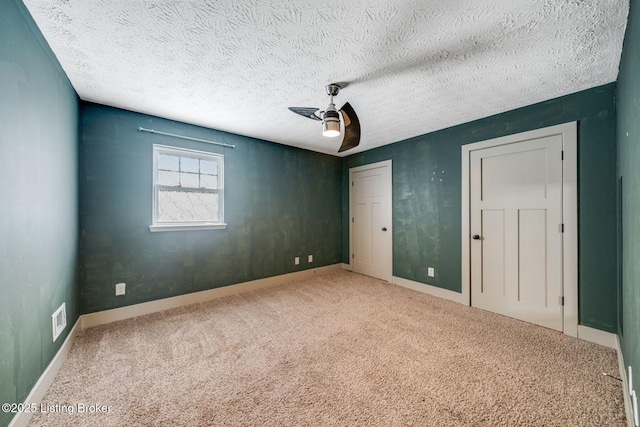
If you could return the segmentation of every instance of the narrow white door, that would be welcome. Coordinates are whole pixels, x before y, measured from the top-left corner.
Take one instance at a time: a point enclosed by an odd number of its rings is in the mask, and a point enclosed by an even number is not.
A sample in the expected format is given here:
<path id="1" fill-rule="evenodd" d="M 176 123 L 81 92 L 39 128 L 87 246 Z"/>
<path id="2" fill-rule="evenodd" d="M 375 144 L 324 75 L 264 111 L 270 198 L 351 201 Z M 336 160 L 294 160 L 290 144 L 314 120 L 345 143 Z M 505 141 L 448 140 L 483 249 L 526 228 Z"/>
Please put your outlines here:
<path id="1" fill-rule="evenodd" d="M 377 163 L 350 169 L 350 196 L 351 264 L 353 271 L 385 280 L 391 281 L 392 275 L 391 184 L 391 161 Z"/>
<path id="2" fill-rule="evenodd" d="M 553 135 L 472 151 L 470 155 L 470 206 L 471 302 L 474 306 L 557 330 L 563 331 L 563 308 L 562 303 L 563 287 L 562 212 L 563 200 L 562 135 Z"/>

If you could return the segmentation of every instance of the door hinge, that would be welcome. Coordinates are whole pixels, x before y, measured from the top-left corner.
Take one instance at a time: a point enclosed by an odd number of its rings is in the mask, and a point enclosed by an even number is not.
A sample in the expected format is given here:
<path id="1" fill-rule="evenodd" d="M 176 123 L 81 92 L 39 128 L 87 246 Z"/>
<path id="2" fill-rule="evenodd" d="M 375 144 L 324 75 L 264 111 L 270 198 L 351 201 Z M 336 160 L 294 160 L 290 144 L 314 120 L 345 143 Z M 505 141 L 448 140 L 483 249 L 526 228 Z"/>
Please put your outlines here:
<path id="1" fill-rule="evenodd" d="M 352 223 L 356 222 L 355 221 L 355 219 L 353 216 L 352 218 Z"/>
<path id="2" fill-rule="evenodd" d="M 565 228 L 564 224 L 561 224 L 561 233 L 564 233 L 565 232 Z"/>
<path id="3" fill-rule="evenodd" d="M 561 302 L 560 300 L 562 306 L 566 305 L 565 304 L 565 297 L 564 296 L 560 297 Z"/>
<path id="4" fill-rule="evenodd" d="M 352 259 L 355 259 L 355 254 L 352 254 Z"/>
<path id="5" fill-rule="evenodd" d="M 352 183 L 352 187 L 355 186 L 355 182 L 353 180 Z"/>
<path id="6" fill-rule="evenodd" d="M 564 151 L 561 151 L 561 160 L 564 160 Z"/>

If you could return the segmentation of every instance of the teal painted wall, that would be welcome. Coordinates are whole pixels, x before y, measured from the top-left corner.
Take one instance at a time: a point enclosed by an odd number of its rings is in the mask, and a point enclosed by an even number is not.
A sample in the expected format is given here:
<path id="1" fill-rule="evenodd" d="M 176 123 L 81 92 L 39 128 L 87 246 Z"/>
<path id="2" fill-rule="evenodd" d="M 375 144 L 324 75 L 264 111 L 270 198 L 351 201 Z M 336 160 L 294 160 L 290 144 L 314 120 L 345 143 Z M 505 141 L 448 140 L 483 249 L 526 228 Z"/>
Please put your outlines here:
<path id="1" fill-rule="evenodd" d="M 618 84 L 618 173 L 622 180 L 622 201 L 621 205 L 622 227 L 622 272 L 621 276 L 622 300 L 621 345 L 626 365 L 633 365 L 634 377 L 633 388 L 640 394 L 640 191 L 640 119 L 640 58 L 640 3 L 636 0 L 631 0 L 630 9 L 621 62 Z"/>
<path id="2" fill-rule="evenodd" d="M 640 128 L 639 47 L 638 1 L 633 0 L 618 85 L 611 84 L 403 141 L 343 159 L 94 104 L 79 104 L 75 92 L 21 1 L 2 0 L 0 23 L 0 199 L 0 383 L 0 402 L 22 402 L 65 339 L 70 327 L 55 343 L 51 343 L 50 314 L 63 302 L 67 303 L 69 326 L 82 314 L 342 262 L 348 263 L 348 168 L 387 159 L 393 159 L 394 221 L 394 275 L 460 292 L 460 147 L 465 144 L 574 120 L 579 121 L 579 225 L 580 323 L 612 332 L 618 329 L 618 315 L 622 315 L 622 342 L 625 358 L 639 372 L 639 309 L 640 197 L 635 190 L 640 183 Z M 225 153 L 227 230 L 150 233 L 152 163 L 150 146 L 154 143 Z M 624 224 L 622 285 L 623 309 L 619 314 L 616 264 L 616 138 L 619 175 L 624 179 L 622 213 Z M 136 131 L 138 125 L 238 145 L 236 151 Z M 127 296 L 114 297 L 114 283 L 127 281 Z M 426 266 L 436 266 L 436 280 L 426 278 Z M 0 413 L 0 425 L 7 425 L 12 415 Z M 618 123 L 614 102 L 617 89 L 619 104 Z M 301 266 L 293 266 L 293 256 L 301 256 Z M 306 263 L 307 254 L 314 254 L 314 264 Z"/>
<path id="3" fill-rule="evenodd" d="M 93 104 L 82 104 L 81 178 L 81 297 L 83 314 L 92 312 L 338 263 L 341 259 L 341 159 L 334 157 L 186 124 Z M 152 212 L 152 147 L 154 143 L 188 148 L 224 154 L 226 230 L 164 232 L 150 233 L 149 228 Z M 139 126 L 204 139 L 236 144 L 234 149 L 137 131 Z M 127 295 L 114 297 L 114 285 L 118 282 L 127 282 Z M 301 256 L 300 266 L 294 266 L 294 256 Z M 315 258 L 311 265 L 306 261 L 309 253 Z"/>
<path id="4" fill-rule="evenodd" d="M 78 242 L 77 185 L 77 152 L 79 140 L 79 108 L 76 94 L 22 2 L 15 0 L 3 0 L 0 9 L 0 301 L 0 403 L 18 403 L 24 400 L 59 348 L 78 317 L 78 293 L 76 275 Z M 52 344 L 51 314 L 65 301 L 69 324 L 63 335 Z M 0 413 L 0 425 L 7 425 L 14 414 Z"/>
<path id="5" fill-rule="evenodd" d="M 615 83 L 599 87 L 417 137 L 347 157 L 343 162 L 342 259 L 345 264 L 349 262 L 348 196 L 348 168 L 389 159 L 393 160 L 393 272 L 396 276 L 459 292 L 461 291 L 461 145 L 572 121 L 579 121 L 579 318 L 581 324 L 611 332 L 617 331 L 616 238 L 616 142 Z M 427 278 L 427 265 L 436 268 L 436 278 Z"/>

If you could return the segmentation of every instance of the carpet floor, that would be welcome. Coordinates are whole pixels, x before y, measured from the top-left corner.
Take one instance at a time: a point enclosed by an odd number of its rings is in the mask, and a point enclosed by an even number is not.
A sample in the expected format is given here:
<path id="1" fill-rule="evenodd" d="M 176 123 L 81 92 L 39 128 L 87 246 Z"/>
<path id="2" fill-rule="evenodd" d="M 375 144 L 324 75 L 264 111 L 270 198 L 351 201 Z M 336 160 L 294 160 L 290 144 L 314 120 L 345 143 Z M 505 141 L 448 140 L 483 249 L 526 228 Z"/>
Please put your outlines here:
<path id="1" fill-rule="evenodd" d="M 87 329 L 76 340 L 68 358 L 29 425 L 38 426 L 514 426 L 626 426 L 621 382 L 602 373 L 618 376 L 616 351 L 543 328 L 413 291 L 350 272 L 336 271 L 307 279 Z"/>

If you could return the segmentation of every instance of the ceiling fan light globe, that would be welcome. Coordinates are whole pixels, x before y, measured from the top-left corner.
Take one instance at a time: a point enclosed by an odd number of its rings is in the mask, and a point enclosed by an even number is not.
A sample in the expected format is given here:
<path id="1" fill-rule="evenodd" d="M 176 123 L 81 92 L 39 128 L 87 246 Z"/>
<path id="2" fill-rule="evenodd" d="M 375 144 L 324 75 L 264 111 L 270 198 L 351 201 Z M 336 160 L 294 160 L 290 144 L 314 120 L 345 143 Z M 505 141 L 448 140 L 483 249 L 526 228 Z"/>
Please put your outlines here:
<path id="1" fill-rule="evenodd" d="M 323 121 L 323 133 L 322 131 L 323 136 L 328 137 L 336 137 L 340 135 L 340 121 L 338 120 L 329 120 L 331 119 Z"/>

